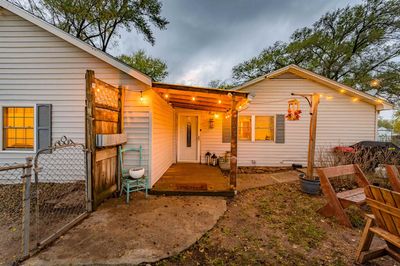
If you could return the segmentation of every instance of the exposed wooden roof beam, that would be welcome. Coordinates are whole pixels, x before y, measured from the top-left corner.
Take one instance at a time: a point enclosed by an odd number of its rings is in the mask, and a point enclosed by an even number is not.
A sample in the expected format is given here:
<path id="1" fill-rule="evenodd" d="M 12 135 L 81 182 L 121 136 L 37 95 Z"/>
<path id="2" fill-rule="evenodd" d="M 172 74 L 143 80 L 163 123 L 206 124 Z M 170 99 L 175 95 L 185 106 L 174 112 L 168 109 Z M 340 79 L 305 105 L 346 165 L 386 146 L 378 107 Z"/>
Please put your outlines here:
<path id="1" fill-rule="evenodd" d="M 220 104 L 213 102 L 206 101 L 202 101 L 197 99 L 195 101 L 178 99 L 172 98 L 170 98 L 168 102 L 173 103 L 179 103 L 193 105 L 202 105 L 212 107 L 229 109 L 232 106 L 228 104 Z"/>
<path id="2" fill-rule="evenodd" d="M 169 84 L 156 82 L 153 82 L 153 88 L 160 88 L 164 89 L 181 91 L 192 92 L 196 92 L 213 94 L 226 95 L 230 94 L 233 95 L 246 98 L 248 94 L 247 92 L 236 91 L 219 89 L 212 88 L 198 87 L 182 85 Z"/>
<path id="3" fill-rule="evenodd" d="M 229 109 L 214 107 L 216 106 L 209 106 L 194 104 L 175 103 L 174 103 L 172 103 L 173 108 L 174 107 L 188 109 L 202 110 L 206 111 L 210 111 L 225 112 L 229 110 Z"/>

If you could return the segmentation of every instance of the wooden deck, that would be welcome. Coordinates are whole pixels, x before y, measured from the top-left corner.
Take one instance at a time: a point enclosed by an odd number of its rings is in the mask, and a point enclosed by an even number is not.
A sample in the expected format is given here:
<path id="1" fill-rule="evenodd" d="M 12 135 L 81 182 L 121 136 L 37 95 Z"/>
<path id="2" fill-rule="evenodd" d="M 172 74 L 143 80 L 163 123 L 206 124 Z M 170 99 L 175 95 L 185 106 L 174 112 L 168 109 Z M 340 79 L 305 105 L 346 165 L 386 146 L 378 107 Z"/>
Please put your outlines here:
<path id="1" fill-rule="evenodd" d="M 151 194 L 178 195 L 205 195 L 228 196 L 233 196 L 235 192 L 230 189 L 229 182 L 229 177 L 225 176 L 218 167 L 203 165 L 196 163 L 178 163 L 172 165 L 160 179 L 156 183 L 151 190 Z"/>

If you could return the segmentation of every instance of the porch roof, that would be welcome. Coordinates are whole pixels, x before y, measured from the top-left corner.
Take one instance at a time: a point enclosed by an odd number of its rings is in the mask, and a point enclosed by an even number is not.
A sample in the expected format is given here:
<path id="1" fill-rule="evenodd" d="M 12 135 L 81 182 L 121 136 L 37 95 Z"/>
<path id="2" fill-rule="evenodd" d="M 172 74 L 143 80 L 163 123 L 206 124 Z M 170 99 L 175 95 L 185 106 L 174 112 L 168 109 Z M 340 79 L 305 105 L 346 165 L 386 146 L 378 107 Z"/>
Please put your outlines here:
<path id="1" fill-rule="evenodd" d="M 246 100 L 248 93 L 246 92 L 227 90 L 212 88 L 192 86 L 173 84 L 162 83 L 158 82 L 153 82 L 153 90 L 155 91 L 174 108 L 181 108 L 201 110 L 223 112 L 229 111 L 232 107 L 232 98 L 235 97 L 238 102 Z"/>

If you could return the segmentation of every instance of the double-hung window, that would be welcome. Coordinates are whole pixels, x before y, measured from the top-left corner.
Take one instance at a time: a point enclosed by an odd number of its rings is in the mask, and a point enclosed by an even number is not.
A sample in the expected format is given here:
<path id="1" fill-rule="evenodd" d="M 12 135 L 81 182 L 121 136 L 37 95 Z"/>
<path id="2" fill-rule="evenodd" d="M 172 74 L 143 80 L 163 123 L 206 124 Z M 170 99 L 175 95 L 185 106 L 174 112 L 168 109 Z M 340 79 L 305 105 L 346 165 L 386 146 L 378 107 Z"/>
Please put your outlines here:
<path id="1" fill-rule="evenodd" d="M 274 139 L 274 116 L 255 116 L 255 139 L 256 141 L 261 140 L 266 140 L 273 141 Z"/>
<path id="2" fill-rule="evenodd" d="M 33 150 L 34 146 L 34 107 L 3 107 L 3 123 L 2 127 L 3 131 L 3 150 Z"/>
<path id="3" fill-rule="evenodd" d="M 257 115 L 245 115 L 239 116 L 238 127 L 238 140 L 259 141 L 275 141 L 275 116 Z"/>
<path id="4" fill-rule="evenodd" d="M 250 116 L 239 116 L 238 127 L 238 139 L 241 140 L 252 140 L 252 117 Z"/>

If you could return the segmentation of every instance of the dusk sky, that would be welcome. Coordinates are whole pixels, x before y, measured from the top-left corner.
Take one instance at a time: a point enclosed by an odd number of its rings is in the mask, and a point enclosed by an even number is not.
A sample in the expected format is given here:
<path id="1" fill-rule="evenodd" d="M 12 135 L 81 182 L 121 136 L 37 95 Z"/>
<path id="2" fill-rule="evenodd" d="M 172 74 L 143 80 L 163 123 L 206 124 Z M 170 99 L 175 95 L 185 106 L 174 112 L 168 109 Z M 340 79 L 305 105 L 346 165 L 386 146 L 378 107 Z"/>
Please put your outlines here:
<path id="1" fill-rule="evenodd" d="M 148 54 L 163 59 L 169 66 L 169 76 L 164 81 L 174 83 L 179 83 L 191 85 L 206 85 L 210 80 L 217 79 L 225 80 L 231 78 L 231 69 L 235 65 L 258 54 L 261 50 L 277 41 L 286 41 L 293 31 L 298 28 L 311 25 L 325 13 L 330 10 L 361 2 L 362 1 L 326 0 L 309 0 L 305 1 L 293 0 L 204 0 L 200 1 L 194 0 L 164 0 L 163 4 L 162 15 L 169 20 L 168 28 L 163 31 L 155 30 L 156 44 L 152 46 L 144 41 L 142 36 L 135 31 L 129 33 L 123 32 L 117 46 L 109 51 L 114 55 L 118 55 L 122 53 L 131 53 L 139 49 L 144 49 Z"/>
<path id="2" fill-rule="evenodd" d="M 167 63 L 169 74 L 164 82 L 192 85 L 207 86 L 209 81 L 217 79 L 230 81 L 233 66 L 259 54 L 262 50 L 277 41 L 287 41 L 292 32 L 300 27 L 310 26 L 328 11 L 363 2 L 359 0 L 309 0 L 305 1 L 293 0 L 188 0 L 164 0 L 163 3 L 162 14 L 170 22 L 165 31 L 155 30 L 156 44 L 152 46 L 143 40 L 142 36 L 135 31 L 129 32 L 121 32 L 121 39 L 116 41 L 117 45 L 108 51 L 114 55 L 128 54 L 143 48 L 149 55 L 160 58 Z M 382 112 L 383 117 L 388 118 L 392 117 L 392 112 Z"/>

